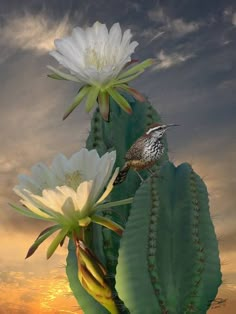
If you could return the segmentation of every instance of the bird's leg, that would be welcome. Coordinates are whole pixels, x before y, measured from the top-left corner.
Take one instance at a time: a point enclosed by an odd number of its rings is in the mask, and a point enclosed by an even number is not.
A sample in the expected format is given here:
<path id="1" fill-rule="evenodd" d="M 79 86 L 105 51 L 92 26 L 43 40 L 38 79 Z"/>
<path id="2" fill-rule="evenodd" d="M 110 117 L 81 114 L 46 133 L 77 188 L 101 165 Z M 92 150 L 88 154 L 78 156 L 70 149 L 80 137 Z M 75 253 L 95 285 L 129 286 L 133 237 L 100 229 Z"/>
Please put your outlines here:
<path id="1" fill-rule="evenodd" d="M 147 169 L 148 171 L 151 175 L 151 177 L 154 176 L 157 178 L 161 179 L 165 178 L 164 177 L 158 174 L 158 170 L 156 168 L 154 171 L 149 168 Z"/>
<path id="2" fill-rule="evenodd" d="M 141 181 L 142 184 L 144 182 L 144 180 L 138 171 L 135 170 L 136 173 L 139 177 Z"/>
<path id="3" fill-rule="evenodd" d="M 154 172 L 149 168 L 147 169 L 148 171 L 151 175 L 151 176 L 155 174 L 155 172 Z"/>

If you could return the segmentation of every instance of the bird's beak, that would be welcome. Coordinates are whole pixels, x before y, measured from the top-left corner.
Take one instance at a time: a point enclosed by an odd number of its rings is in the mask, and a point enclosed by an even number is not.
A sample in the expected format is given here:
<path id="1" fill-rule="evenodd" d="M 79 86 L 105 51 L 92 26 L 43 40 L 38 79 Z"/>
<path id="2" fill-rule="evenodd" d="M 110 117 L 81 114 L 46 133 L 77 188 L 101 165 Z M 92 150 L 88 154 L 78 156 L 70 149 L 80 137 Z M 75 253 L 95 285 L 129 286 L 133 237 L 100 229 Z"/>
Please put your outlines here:
<path id="1" fill-rule="evenodd" d="M 167 124 L 166 127 L 167 128 L 174 126 L 181 126 L 177 124 Z"/>

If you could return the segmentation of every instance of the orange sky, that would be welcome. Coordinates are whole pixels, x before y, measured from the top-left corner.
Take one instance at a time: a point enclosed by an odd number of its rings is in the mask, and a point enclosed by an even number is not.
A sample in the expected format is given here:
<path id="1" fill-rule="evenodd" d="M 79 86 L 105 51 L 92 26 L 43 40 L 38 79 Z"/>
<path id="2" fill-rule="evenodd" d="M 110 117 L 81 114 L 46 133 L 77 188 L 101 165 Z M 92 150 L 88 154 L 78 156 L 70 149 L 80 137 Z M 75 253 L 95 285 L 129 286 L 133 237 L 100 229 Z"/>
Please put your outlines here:
<path id="1" fill-rule="evenodd" d="M 46 260 L 45 253 L 49 242 L 43 243 L 33 256 L 26 260 L 24 258 L 29 247 L 38 233 L 39 226 L 34 230 L 31 236 L 22 232 L 12 230 L 10 236 L 8 230 L 4 230 L 0 231 L 1 247 L 2 251 L 1 262 L 0 309 L 0 314 L 39 314 L 48 313 L 52 314 L 67 313 L 83 313 L 79 309 L 78 305 L 70 290 L 65 273 L 65 263 L 67 251 L 66 246 L 66 242 L 63 247 L 58 249 L 51 259 Z M 223 263 L 222 268 L 225 280 L 224 284 L 220 289 L 218 297 L 223 298 L 227 298 L 227 302 L 219 308 L 210 310 L 208 314 L 234 314 L 236 303 L 236 285 L 228 280 L 234 272 L 234 266 L 236 259 L 236 252 L 225 252 L 222 249 L 221 258 Z"/>
<path id="2" fill-rule="evenodd" d="M 69 288 L 65 273 L 65 265 L 67 252 L 66 243 L 63 247 L 58 249 L 51 259 L 45 260 L 46 249 L 50 242 L 46 242 L 42 244 L 32 257 L 26 260 L 24 258 L 28 249 L 41 230 L 45 227 L 43 223 L 39 223 L 29 218 L 25 218 L 12 210 L 7 203 L 11 198 L 16 203 L 17 199 L 8 189 L 8 197 L 0 199 L 1 203 L 4 208 L 0 213 L 2 224 L 0 232 L 1 249 L 0 266 L 0 314 L 39 314 L 48 313 L 52 314 L 67 313 L 81 313 L 78 305 Z M 231 235 L 235 228 L 235 220 L 228 220 L 226 227 L 223 220 L 227 217 L 221 209 L 223 202 L 226 207 L 231 207 L 231 197 L 224 201 L 224 180 L 220 181 L 215 177 L 215 167 L 210 167 L 211 159 L 199 157 L 194 158 L 190 155 L 186 157 L 193 165 L 195 170 L 203 176 L 208 188 L 210 195 L 210 200 L 211 212 L 219 241 L 223 278 L 224 283 L 220 289 L 217 297 L 227 299 L 226 303 L 215 309 L 209 310 L 209 314 L 235 314 L 236 302 L 236 276 L 235 272 L 236 258 L 236 253 Z M 218 169 L 218 175 L 222 175 L 222 179 L 227 174 L 226 169 Z M 178 164 L 183 160 L 183 156 L 177 156 L 175 152 L 175 163 Z M 15 224 L 10 224 L 11 218 Z"/>
<path id="3" fill-rule="evenodd" d="M 5 257 L 5 270 L 1 270 L 0 299 L 0 314 L 41 314 L 46 313 L 50 314 L 69 313 L 83 313 L 79 309 L 78 305 L 70 290 L 66 277 L 65 272 L 66 247 L 60 248 L 50 260 L 46 260 L 45 255 L 45 250 L 48 244 L 43 244 L 33 256 L 27 260 L 24 260 L 24 256 L 30 243 L 32 240 L 22 234 L 13 234 L 11 236 L 16 237 L 17 243 L 8 243 L 3 249 Z M 236 303 L 236 285 L 227 283 L 221 287 L 218 296 L 222 298 L 228 298 L 226 304 L 217 309 L 213 309 L 208 312 L 210 314 L 234 314 Z M 7 233 L 0 233 L 2 244 L 10 240 Z M 232 266 L 227 264 L 223 266 L 225 276 L 232 271 Z M 231 256 L 227 254 L 224 258 L 232 258 L 236 259 L 236 254 Z M 6 268 L 7 260 L 9 266 Z"/>
<path id="4" fill-rule="evenodd" d="M 1 260 L 0 287 L 0 314 L 35 314 L 48 313 L 52 314 L 61 313 L 80 313 L 78 305 L 69 287 L 65 272 L 66 248 L 61 248 L 50 260 L 46 261 L 45 254 L 46 244 L 43 244 L 41 248 L 30 259 L 26 260 L 24 258 L 26 251 L 33 239 L 21 233 L 11 233 L 12 237 L 14 241 L 10 242 L 8 232 L 0 232 L 2 252 Z"/>

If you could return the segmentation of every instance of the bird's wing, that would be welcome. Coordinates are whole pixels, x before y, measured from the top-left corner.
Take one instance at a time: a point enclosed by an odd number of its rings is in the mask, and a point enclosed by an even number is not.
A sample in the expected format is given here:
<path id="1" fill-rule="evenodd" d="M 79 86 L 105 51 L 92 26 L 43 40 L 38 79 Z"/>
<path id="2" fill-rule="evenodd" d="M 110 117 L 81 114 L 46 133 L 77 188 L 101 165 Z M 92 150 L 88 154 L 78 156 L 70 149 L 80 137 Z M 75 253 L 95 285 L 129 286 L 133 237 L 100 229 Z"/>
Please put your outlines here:
<path id="1" fill-rule="evenodd" d="M 143 149 L 141 148 L 143 145 L 143 141 L 140 137 L 130 148 L 127 152 L 125 156 L 125 160 L 129 161 L 130 160 L 135 160 L 133 159 L 137 160 L 142 159 L 142 153 Z"/>

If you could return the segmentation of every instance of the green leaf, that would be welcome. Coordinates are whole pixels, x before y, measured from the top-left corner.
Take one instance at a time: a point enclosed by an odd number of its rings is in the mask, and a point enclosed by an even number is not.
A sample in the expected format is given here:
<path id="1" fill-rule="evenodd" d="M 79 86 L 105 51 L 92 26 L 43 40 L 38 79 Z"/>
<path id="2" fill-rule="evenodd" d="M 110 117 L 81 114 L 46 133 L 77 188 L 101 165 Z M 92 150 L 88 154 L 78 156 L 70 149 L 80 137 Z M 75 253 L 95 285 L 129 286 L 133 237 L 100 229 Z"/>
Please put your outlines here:
<path id="1" fill-rule="evenodd" d="M 81 103 L 84 98 L 89 92 L 91 88 L 91 86 L 87 85 L 86 85 L 82 87 L 74 99 L 72 104 L 71 105 L 65 113 L 63 117 L 63 120 L 65 120 L 76 107 Z"/>
<path id="2" fill-rule="evenodd" d="M 122 200 L 110 202 L 106 202 L 98 205 L 97 207 L 96 205 L 96 211 L 99 210 L 103 210 L 109 208 L 123 205 L 127 204 L 131 204 L 133 200 L 132 196 L 131 198 L 129 198 Z"/>
<path id="3" fill-rule="evenodd" d="M 99 224 L 115 232 L 119 235 L 121 236 L 123 232 L 124 229 L 118 224 L 114 222 L 109 219 L 97 215 L 93 215 L 92 217 L 91 215 L 91 220 L 95 223 Z"/>
<path id="4" fill-rule="evenodd" d="M 122 84 L 118 86 L 117 87 L 117 88 L 122 89 L 126 91 L 131 94 L 134 98 L 141 102 L 145 102 L 146 100 L 144 96 L 136 90 L 137 89 L 132 88 L 126 84 Z"/>
<path id="5" fill-rule="evenodd" d="M 29 249 L 25 258 L 27 259 L 28 258 L 33 255 L 35 251 L 36 251 L 40 244 L 56 231 L 62 227 L 59 225 L 55 225 L 50 227 L 49 227 L 42 231 L 37 238 L 33 244 Z"/>
<path id="6" fill-rule="evenodd" d="M 63 228 L 57 235 L 50 245 L 47 251 L 47 259 L 48 259 L 52 256 L 56 249 L 67 234 L 69 230 L 68 228 Z"/>
<path id="7" fill-rule="evenodd" d="M 132 113 L 132 109 L 130 105 L 126 99 L 113 88 L 108 88 L 107 91 L 117 104 L 126 112 L 130 114 Z"/>
<path id="8" fill-rule="evenodd" d="M 55 73 L 51 74 L 46 75 L 50 78 L 58 80 L 69 80 L 65 78 L 64 78 L 61 76 Z"/>
<path id="9" fill-rule="evenodd" d="M 134 74 L 137 72 L 138 72 L 142 71 L 148 67 L 149 67 L 154 64 L 154 59 L 148 59 L 134 66 L 128 70 L 124 72 L 121 73 L 118 77 L 118 79 L 121 79 Z"/>
<path id="10" fill-rule="evenodd" d="M 96 86 L 91 86 L 93 87 L 90 87 L 87 98 L 86 105 L 86 111 L 89 112 L 90 112 L 94 105 L 98 96 L 100 88 Z"/>
<path id="11" fill-rule="evenodd" d="M 37 219 L 48 221 L 52 220 L 52 219 L 44 217 L 41 216 L 31 211 L 26 208 L 20 207 L 13 204 L 9 203 L 10 206 L 21 214 L 28 217 L 32 218 Z"/>
<path id="12" fill-rule="evenodd" d="M 99 109 L 102 116 L 105 121 L 108 121 L 109 119 L 109 93 L 108 95 L 107 91 L 101 91 L 101 89 L 98 95 L 98 99 Z"/>
<path id="13" fill-rule="evenodd" d="M 51 66 L 48 66 L 46 67 L 54 72 L 54 74 L 49 74 L 48 77 L 59 80 L 64 80 L 73 81 L 78 83 L 79 81 L 75 76 L 65 73 Z"/>
<path id="14" fill-rule="evenodd" d="M 141 71 L 140 71 L 134 74 L 121 79 L 117 78 L 119 79 L 115 79 L 113 84 L 111 85 L 115 87 L 116 85 L 117 87 L 121 84 L 124 84 L 129 82 L 129 81 L 133 80 L 145 71 L 143 70 Z"/>

